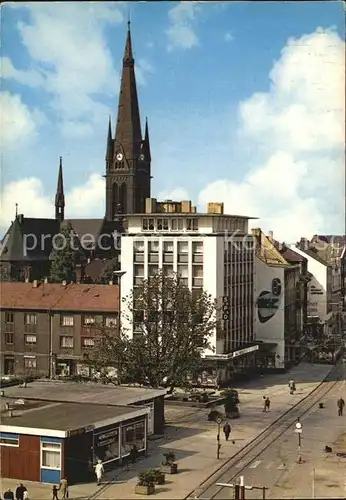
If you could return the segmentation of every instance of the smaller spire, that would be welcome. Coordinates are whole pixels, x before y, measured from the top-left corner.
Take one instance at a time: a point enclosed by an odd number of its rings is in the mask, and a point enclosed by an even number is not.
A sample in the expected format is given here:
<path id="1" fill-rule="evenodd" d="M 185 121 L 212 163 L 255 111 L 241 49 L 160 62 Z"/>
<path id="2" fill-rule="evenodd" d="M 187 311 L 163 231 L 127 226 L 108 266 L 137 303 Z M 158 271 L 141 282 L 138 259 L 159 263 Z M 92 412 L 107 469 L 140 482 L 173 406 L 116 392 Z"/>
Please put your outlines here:
<path id="1" fill-rule="evenodd" d="M 148 160 L 150 161 L 151 159 L 150 144 L 149 135 L 148 120 L 146 116 L 145 130 L 144 143 L 145 150 L 145 154 Z"/>
<path id="2" fill-rule="evenodd" d="M 57 189 L 55 199 L 55 218 L 61 222 L 64 220 L 64 215 L 65 201 L 63 183 L 62 159 L 60 156 L 59 165 L 58 180 L 57 185 Z"/>
<path id="3" fill-rule="evenodd" d="M 15 203 L 15 216 L 17 219 L 18 213 L 18 203 Z"/>
<path id="4" fill-rule="evenodd" d="M 109 114 L 108 136 L 107 139 L 106 158 L 105 156 L 106 161 L 108 160 L 112 160 L 113 154 L 113 143 L 112 132 L 111 117 Z"/>

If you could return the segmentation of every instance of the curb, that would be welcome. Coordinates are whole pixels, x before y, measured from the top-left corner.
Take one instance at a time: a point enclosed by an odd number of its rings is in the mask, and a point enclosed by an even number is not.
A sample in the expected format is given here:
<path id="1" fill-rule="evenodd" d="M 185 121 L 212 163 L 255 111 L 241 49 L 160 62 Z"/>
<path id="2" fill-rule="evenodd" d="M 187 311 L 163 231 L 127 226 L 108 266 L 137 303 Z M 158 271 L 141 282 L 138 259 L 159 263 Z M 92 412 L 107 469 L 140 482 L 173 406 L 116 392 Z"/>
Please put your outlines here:
<path id="1" fill-rule="evenodd" d="M 287 410 L 282 413 L 279 417 L 274 420 L 265 428 L 243 447 L 236 452 L 232 457 L 227 458 L 225 462 L 223 463 L 208 476 L 204 479 L 202 483 L 191 491 L 188 495 L 184 497 L 184 500 L 187 500 L 192 497 L 193 494 L 206 483 L 215 475 L 223 469 L 227 464 L 241 453 L 245 449 L 251 445 L 255 439 L 257 439 L 270 429 L 269 428 L 280 420 L 292 410 L 298 406 L 301 402 L 305 400 L 319 388 L 323 383 L 328 381 L 332 374 L 336 369 L 340 363 L 333 366 L 329 373 L 320 381 L 316 387 L 297 402 Z"/>

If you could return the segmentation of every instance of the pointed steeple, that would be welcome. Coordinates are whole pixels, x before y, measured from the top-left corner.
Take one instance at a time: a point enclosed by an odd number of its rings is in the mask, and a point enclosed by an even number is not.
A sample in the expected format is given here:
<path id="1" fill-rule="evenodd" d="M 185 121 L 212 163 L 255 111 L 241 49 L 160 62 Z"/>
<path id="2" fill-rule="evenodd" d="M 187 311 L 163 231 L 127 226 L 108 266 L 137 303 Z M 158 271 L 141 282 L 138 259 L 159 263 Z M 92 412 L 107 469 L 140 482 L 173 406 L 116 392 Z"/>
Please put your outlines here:
<path id="1" fill-rule="evenodd" d="M 64 215 L 65 201 L 63 183 L 62 159 L 62 157 L 60 157 L 59 168 L 58 178 L 57 189 L 55 199 L 55 219 L 59 220 L 61 223 L 64 219 Z"/>
<path id="2" fill-rule="evenodd" d="M 146 116 L 145 132 L 144 139 L 144 144 L 143 142 L 144 148 L 144 152 L 146 160 L 150 162 L 151 161 L 150 142 L 149 137 L 148 120 Z"/>
<path id="3" fill-rule="evenodd" d="M 105 156 L 106 161 L 112 161 L 113 157 L 113 141 L 112 134 L 111 117 L 109 116 L 108 135 L 107 139 L 106 158 Z"/>
<path id="4" fill-rule="evenodd" d="M 131 38 L 130 23 L 128 23 L 128 28 L 123 63 L 120 93 L 119 98 L 118 113 L 115 137 L 115 148 L 114 155 L 118 154 L 122 148 L 127 160 L 138 159 L 142 139 L 139 107 L 136 82 Z"/>

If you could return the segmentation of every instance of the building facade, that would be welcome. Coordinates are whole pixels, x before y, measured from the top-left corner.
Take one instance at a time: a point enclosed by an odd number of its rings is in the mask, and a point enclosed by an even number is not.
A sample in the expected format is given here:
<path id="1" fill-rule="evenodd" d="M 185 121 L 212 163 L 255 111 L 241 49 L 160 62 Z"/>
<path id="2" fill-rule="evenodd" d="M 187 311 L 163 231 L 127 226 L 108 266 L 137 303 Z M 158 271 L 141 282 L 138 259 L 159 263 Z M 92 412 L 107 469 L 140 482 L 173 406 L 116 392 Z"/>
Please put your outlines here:
<path id="1" fill-rule="evenodd" d="M 205 291 L 215 299 L 225 312 L 221 328 L 215 331 L 211 339 L 212 350 L 203 353 L 205 360 L 210 362 L 209 370 L 217 371 L 222 379 L 230 378 L 232 370 L 240 370 L 253 364 L 253 353 L 257 347 L 254 343 L 253 318 L 253 288 L 254 252 L 252 236 L 248 234 L 248 217 L 223 215 L 223 204 L 209 204 L 207 213 L 197 213 L 191 202 L 174 203 L 170 201 L 158 203 L 153 199 L 147 201 L 147 214 L 127 215 L 127 233 L 123 235 L 121 243 L 122 253 L 122 267 L 126 272 L 122 279 L 121 286 L 122 307 L 124 326 L 131 336 L 136 332 L 136 324 L 126 319 L 126 297 L 146 279 L 161 270 L 168 275 L 178 274 L 193 292 Z"/>
<path id="2" fill-rule="evenodd" d="M 270 238 L 266 237 L 260 229 L 256 228 L 252 230 L 256 241 L 255 270 L 255 327 L 256 341 L 260 343 L 257 358 L 257 365 L 263 369 L 284 369 L 291 365 L 300 357 L 300 339 L 302 338 L 303 326 L 302 300 L 300 286 L 300 279 L 301 273 L 300 266 L 289 264 L 274 245 Z"/>
<path id="3" fill-rule="evenodd" d="M 115 285 L 96 285 L 39 283 L 35 281 L 31 283 L 6 282 L 2 284 L 1 325 L 1 375 L 16 375 L 51 376 L 85 374 L 87 368 L 84 361 L 93 348 L 99 326 L 118 328 L 119 308 L 119 288 Z"/>
<path id="4" fill-rule="evenodd" d="M 51 404 L 26 400 L 20 406 L 13 401 L 7 403 L 10 410 L 2 410 L 0 429 L 1 477 L 59 485 L 61 479 L 65 477 L 70 485 L 80 482 L 95 481 L 94 466 L 101 459 L 106 470 L 115 466 L 129 459 L 132 446 L 136 445 L 139 454 L 144 454 L 147 448 L 148 408 L 108 407 L 92 404 L 87 405 L 70 403 Z"/>

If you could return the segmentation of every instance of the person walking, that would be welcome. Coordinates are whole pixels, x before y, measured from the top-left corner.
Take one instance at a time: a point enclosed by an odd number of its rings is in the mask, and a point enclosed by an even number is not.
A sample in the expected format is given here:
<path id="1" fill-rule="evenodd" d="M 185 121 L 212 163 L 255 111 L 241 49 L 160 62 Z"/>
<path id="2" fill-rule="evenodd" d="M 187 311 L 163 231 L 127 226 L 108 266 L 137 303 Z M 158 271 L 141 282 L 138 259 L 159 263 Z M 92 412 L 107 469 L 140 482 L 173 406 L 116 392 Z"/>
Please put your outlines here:
<path id="1" fill-rule="evenodd" d="M 294 379 L 290 379 L 288 386 L 289 385 L 290 394 L 293 395 L 296 389 L 295 383 Z"/>
<path id="2" fill-rule="evenodd" d="M 27 489 L 21 482 L 18 487 L 16 489 L 15 496 L 16 500 L 24 500 L 24 494 L 27 490 Z"/>
<path id="3" fill-rule="evenodd" d="M 343 414 L 343 409 L 345 405 L 345 402 L 342 397 L 340 398 L 339 398 L 337 402 L 338 412 L 338 416 L 342 416 Z"/>
<path id="4" fill-rule="evenodd" d="M 223 431 L 225 436 L 225 440 L 228 441 L 229 439 L 229 437 L 231 433 L 231 427 L 229 423 L 227 422 L 226 422 L 223 427 Z"/>
<path id="5" fill-rule="evenodd" d="M 14 500 L 14 495 L 11 489 L 9 488 L 4 494 L 4 500 Z"/>
<path id="6" fill-rule="evenodd" d="M 62 477 L 60 484 L 59 491 L 61 491 L 62 495 L 62 499 L 64 499 L 64 500 L 69 498 L 68 485 L 67 479 L 64 477 L 63 479 Z"/>
<path id="7" fill-rule="evenodd" d="M 269 397 L 265 397 L 264 395 L 264 405 L 263 412 L 267 412 L 270 411 L 270 405 L 271 403 Z"/>
<path id="8" fill-rule="evenodd" d="M 53 485 L 52 490 L 52 500 L 59 500 L 58 497 L 58 487 L 55 485 Z"/>
<path id="9" fill-rule="evenodd" d="M 97 484 L 100 485 L 102 478 L 102 477 L 104 473 L 104 468 L 101 460 L 98 460 L 98 462 L 95 466 L 95 472 L 97 480 Z"/>

